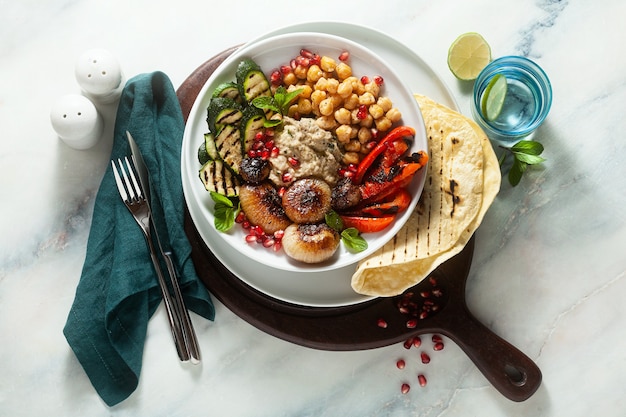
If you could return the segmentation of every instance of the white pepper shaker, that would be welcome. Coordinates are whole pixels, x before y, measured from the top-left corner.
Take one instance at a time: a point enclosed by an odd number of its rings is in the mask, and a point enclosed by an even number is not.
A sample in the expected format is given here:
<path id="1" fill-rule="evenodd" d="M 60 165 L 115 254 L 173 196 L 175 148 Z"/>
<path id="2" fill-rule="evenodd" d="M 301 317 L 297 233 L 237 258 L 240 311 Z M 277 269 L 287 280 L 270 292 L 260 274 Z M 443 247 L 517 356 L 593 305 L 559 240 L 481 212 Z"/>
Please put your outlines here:
<path id="1" fill-rule="evenodd" d="M 75 76 L 78 83 L 86 96 L 95 101 L 102 103 L 112 103 L 120 97 L 125 83 L 125 79 L 119 63 L 116 57 L 110 52 L 104 49 L 91 49 L 83 53 L 78 59 L 75 66 Z"/>
<path id="2" fill-rule="evenodd" d="M 60 98 L 52 107 L 50 115 L 52 126 L 60 138 L 69 146 L 75 149 L 84 150 L 93 147 L 100 139 L 102 135 L 104 126 L 102 117 L 96 108 L 93 102 L 84 96 L 77 94 L 69 94 Z"/>

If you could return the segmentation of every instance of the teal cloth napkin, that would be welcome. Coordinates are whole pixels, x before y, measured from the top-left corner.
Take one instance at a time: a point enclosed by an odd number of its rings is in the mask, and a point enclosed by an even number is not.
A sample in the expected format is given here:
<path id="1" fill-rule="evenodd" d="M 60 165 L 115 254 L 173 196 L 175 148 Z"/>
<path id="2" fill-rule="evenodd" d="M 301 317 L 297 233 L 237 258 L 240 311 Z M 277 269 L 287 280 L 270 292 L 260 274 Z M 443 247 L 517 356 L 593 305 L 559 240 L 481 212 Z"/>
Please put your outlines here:
<path id="1" fill-rule="evenodd" d="M 82 273 L 63 333 L 96 390 L 107 405 L 112 406 L 126 399 L 137 387 L 142 365 L 142 357 L 148 322 L 162 300 L 160 289 L 143 234 L 119 196 L 110 167 L 104 176 L 97 194 Z M 130 131 L 141 151 L 150 173 L 151 191 L 151 207 L 156 220 L 165 226 L 173 252 L 184 298 L 188 308 L 206 319 L 213 320 L 215 312 L 210 295 L 197 276 L 190 257 L 191 247 L 183 229 L 184 207 L 180 169 L 181 148 L 184 125 L 181 108 L 170 80 L 163 72 L 136 75 L 128 81 L 122 93 L 116 117 L 111 159 L 131 155 L 125 131 Z M 179 360 L 172 340 L 171 350 L 163 351 L 164 360 Z"/>

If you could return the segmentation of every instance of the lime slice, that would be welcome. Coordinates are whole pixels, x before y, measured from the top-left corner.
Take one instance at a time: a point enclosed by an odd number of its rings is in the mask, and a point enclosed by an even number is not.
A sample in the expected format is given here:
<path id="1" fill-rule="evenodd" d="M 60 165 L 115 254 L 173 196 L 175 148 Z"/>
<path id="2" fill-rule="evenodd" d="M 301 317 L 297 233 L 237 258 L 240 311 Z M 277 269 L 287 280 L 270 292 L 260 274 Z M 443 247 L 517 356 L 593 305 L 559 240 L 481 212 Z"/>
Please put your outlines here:
<path id="1" fill-rule="evenodd" d="M 507 82 L 506 77 L 502 74 L 497 74 L 489 82 L 483 94 L 481 104 L 481 109 L 483 114 L 487 120 L 492 121 L 498 117 L 502 109 L 507 92 Z"/>
<path id="2" fill-rule="evenodd" d="M 469 32 L 461 35 L 455 40 L 449 48 L 447 62 L 452 73 L 460 80 L 475 80 L 480 72 L 491 60 L 491 51 L 490 47 L 483 37 L 479 34 L 474 32 Z"/>

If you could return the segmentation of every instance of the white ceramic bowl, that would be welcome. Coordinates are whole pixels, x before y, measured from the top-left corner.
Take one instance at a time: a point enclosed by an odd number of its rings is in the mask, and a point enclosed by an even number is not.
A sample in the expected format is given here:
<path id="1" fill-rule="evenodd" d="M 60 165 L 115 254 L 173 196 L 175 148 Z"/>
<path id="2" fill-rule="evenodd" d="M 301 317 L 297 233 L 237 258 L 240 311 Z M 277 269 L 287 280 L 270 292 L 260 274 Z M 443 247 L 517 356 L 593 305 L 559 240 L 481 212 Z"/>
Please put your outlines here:
<path id="1" fill-rule="evenodd" d="M 337 59 L 343 51 L 350 51 L 349 63 L 355 76 L 367 75 L 371 78 L 379 74 L 385 79 L 381 94 L 390 97 L 394 104 L 402 113 L 402 124 L 415 127 L 416 136 L 412 147 L 412 151 L 427 150 L 427 142 L 421 113 L 412 93 L 394 70 L 381 58 L 366 48 L 345 38 L 319 33 L 300 32 L 275 36 L 246 45 L 229 57 L 211 76 L 201 90 L 189 116 L 183 140 L 183 172 L 191 186 L 185 193 L 188 204 L 192 201 L 198 208 L 192 216 L 194 222 L 199 229 L 213 228 L 213 202 L 198 177 L 199 164 L 196 155 L 208 129 L 206 122 L 206 110 L 213 90 L 221 83 L 235 80 L 235 70 L 241 59 L 251 58 L 269 75 L 271 71 L 299 54 L 302 48 Z M 423 188 L 424 179 L 423 170 L 414 179 L 410 187 L 413 198 L 410 207 L 396 219 L 392 225 L 382 232 L 363 234 L 368 243 L 367 250 L 357 253 L 351 252 L 341 244 L 335 256 L 327 262 L 308 265 L 290 259 L 283 251 L 275 252 L 256 244 L 250 245 L 245 242 L 245 232 L 237 224 L 228 233 L 208 232 L 205 241 L 211 250 L 216 245 L 226 245 L 244 261 L 248 259 L 275 269 L 305 273 L 328 271 L 353 265 L 377 250 L 392 238 L 408 219 L 415 206 Z"/>

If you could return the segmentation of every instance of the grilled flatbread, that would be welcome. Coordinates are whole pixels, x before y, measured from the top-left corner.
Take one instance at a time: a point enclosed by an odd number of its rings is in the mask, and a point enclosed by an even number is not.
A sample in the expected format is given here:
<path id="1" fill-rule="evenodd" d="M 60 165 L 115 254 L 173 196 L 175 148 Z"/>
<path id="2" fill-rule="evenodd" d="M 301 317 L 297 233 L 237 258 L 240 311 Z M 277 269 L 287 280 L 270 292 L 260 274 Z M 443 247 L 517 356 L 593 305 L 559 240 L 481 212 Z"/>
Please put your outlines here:
<path id="1" fill-rule="evenodd" d="M 375 253 L 359 263 L 351 283 L 354 290 L 362 294 L 378 296 L 390 296 L 397 295 L 420 282 L 439 265 L 461 251 L 479 225 L 500 188 L 501 175 L 496 155 L 486 135 L 472 120 L 422 95 L 415 95 L 423 115 L 429 146 L 429 163 L 427 169 L 425 186 L 415 211 L 405 225 L 392 240 Z"/>

